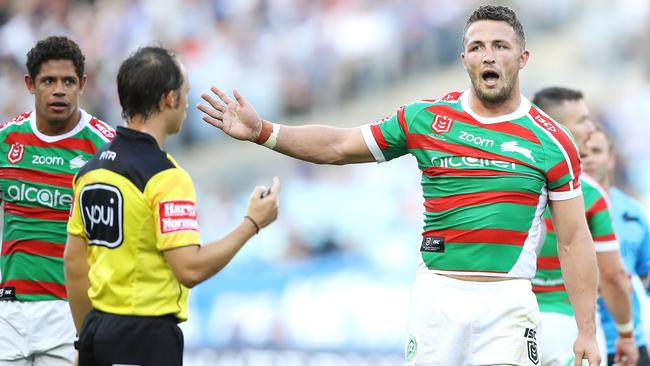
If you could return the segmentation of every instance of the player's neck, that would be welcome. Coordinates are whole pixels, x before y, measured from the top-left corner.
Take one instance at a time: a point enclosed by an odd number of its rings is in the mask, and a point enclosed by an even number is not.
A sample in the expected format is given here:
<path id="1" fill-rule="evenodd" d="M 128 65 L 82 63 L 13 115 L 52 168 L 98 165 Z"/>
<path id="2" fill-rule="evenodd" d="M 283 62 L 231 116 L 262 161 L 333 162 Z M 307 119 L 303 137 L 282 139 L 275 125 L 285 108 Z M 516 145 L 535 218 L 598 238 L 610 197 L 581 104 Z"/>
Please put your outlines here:
<path id="1" fill-rule="evenodd" d="M 516 85 L 511 92 L 510 96 L 502 102 L 492 103 L 482 100 L 477 96 L 475 90 L 471 88 L 469 99 L 469 103 L 472 111 L 482 117 L 488 118 L 502 116 L 510 114 L 516 111 L 520 107 L 522 100 L 518 85 Z"/>
<path id="2" fill-rule="evenodd" d="M 162 149 L 167 136 L 164 121 L 161 120 L 159 113 L 146 119 L 140 116 L 135 116 L 128 119 L 128 128 L 151 135 L 156 141 L 161 150 Z"/>
<path id="3" fill-rule="evenodd" d="M 81 112 L 78 107 L 70 116 L 68 119 L 61 121 L 52 121 L 48 120 L 39 114 L 38 111 L 35 111 L 36 119 L 36 126 L 39 132 L 45 135 L 50 136 L 57 136 L 62 135 L 72 130 L 76 127 L 79 122 L 81 118 Z"/>

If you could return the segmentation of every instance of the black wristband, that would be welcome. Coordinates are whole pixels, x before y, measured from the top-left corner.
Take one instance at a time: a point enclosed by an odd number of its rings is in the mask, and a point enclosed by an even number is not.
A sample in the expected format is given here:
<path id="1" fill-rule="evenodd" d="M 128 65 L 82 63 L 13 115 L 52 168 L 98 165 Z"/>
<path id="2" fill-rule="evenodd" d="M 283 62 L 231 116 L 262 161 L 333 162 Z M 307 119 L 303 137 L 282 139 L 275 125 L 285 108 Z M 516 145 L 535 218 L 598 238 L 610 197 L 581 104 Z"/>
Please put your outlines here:
<path id="1" fill-rule="evenodd" d="M 252 222 L 256 229 L 256 234 L 258 234 L 260 229 L 260 228 L 256 221 L 249 216 L 247 215 L 243 218 L 250 220 Z"/>

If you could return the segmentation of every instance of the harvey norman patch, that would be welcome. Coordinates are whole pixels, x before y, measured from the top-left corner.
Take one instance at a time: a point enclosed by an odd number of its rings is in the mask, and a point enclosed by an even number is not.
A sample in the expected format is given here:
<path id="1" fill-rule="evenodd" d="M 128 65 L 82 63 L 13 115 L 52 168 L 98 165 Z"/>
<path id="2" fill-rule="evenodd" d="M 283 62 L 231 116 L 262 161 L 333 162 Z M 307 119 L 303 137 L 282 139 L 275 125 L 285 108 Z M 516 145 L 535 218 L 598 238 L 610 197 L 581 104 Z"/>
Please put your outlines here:
<path id="1" fill-rule="evenodd" d="M 197 216 L 195 208 L 195 202 L 187 200 L 174 200 L 170 201 L 164 201 L 159 203 L 159 224 L 161 233 L 164 234 L 181 231 L 199 231 Z"/>

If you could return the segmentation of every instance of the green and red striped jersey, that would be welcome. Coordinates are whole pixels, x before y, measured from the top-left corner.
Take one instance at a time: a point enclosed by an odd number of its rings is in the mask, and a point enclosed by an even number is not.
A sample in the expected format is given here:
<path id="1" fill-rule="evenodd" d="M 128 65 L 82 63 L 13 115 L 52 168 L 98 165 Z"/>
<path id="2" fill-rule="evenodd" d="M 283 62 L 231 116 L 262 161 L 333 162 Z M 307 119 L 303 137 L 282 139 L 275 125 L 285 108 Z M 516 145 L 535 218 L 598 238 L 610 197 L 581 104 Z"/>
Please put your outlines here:
<path id="1" fill-rule="evenodd" d="M 533 287 L 541 312 L 556 312 L 573 316 L 573 311 L 564 284 L 559 261 L 557 245 L 557 237 L 554 230 L 549 210 L 545 210 L 544 219 L 546 232 L 541 250 L 537 260 L 537 270 L 535 276 L 532 280 Z M 583 173 L 581 179 L 587 223 L 593 239 L 596 252 L 619 251 L 619 244 L 613 229 L 607 193 L 597 182 Z"/>
<path id="2" fill-rule="evenodd" d="M 473 113 L 469 104 L 469 91 L 450 93 L 440 99 L 419 101 L 402 107 L 393 115 L 375 124 L 362 126 L 362 133 L 370 151 L 378 162 L 390 160 L 409 153 L 415 157 L 422 174 L 421 182 L 425 209 L 419 270 L 447 274 L 532 278 L 535 271 L 536 257 L 542 231 L 542 216 L 548 200 L 567 200 L 581 195 L 579 179 L 580 169 L 579 154 L 570 133 L 523 97 L 520 107 L 513 113 L 499 117 L 485 118 Z"/>
<path id="3" fill-rule="evenodd" d="M 63 269 L 63 253 L 67 237 L 66 226 L 72 200 L 72 180 L 77 171 L 93 156 L 100 146 L 112 139 L 115 133 L 111 127 L 82 110 L 80 121 L 74 129 L 60 136 L 46 136 L 37 130 L 35 112 L 22 114 L 0 125 L 0 187 L 4 208 L 2 249 L 0 255 L 0 294 L 23 301 L 66 299 Z"/>

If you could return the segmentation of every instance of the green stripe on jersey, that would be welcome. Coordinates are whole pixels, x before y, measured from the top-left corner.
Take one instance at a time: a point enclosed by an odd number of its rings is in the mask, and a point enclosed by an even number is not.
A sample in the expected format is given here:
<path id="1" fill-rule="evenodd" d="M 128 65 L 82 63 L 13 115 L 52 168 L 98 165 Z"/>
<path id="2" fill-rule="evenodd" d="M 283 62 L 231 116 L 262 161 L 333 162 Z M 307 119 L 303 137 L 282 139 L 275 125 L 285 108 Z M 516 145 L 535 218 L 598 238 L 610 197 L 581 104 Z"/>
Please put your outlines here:
<path id="1" fill-rule="evenodd" d="M 499 191 L 509 191 L 524 192 L 540 194 L 544 183 L 538 177 L 513 175 L 494 177 L 453 177 L 449 176 L 435 177 L 429 177 L 423 174 L 422 179 L 422 186 L 425 198 L 435 198 L 446 197 L 459 194 Z"/>
<path id="2" fill-rule="evenodd" d="M 536 207 L 509 203 L 495 203 L 491 204 L 484 204 L 472 206 L 465 206 L 438 212 L 425 212 L 425 231 L 437 229 L 458 229 L 463 230 L 488 229 L 499 229 L 526 232 L 530 229 L 530 223 L 536 211 Z M 489 219 L 494 215 L 500 215 L 504 220 L 494 222 Z"/>
<path id="3" fill-rule="evenodd" d="M 0 257 L 0 264 L 3 269 L 3 278 L 51 282 L 64 284 L 63 262 L 63 258 L 58 258 L 32 255 L 20 253 L 14 253 Z"/>
<path id="4" fill-rule="evenodd" d="M 430 269 L 458 271 L 507 272 L 511 270 L 520 255 L 522 247 L 514 245 L 483 243 L 449 243 L 445 242 L 445 252 L 441 253 L 431 252 L 422 252 L 422 257 L 425 264 Z M 495 261 L 494 255 L 503 260 Z"/>
<path id="5" fill-rule="evenodd" d="M 7 241 L 20 240 L 34 240 L 51 242 L 61 244 L 65 244 L 67 238 L 66 227 L 67 221 L 55 221 L 30 218 L 8 214 L 4 214 L 3 239 Z"/>
<path id="6" fill-rule="evenodd" d="M 63 300 L 67 301 L 67 299 L 62 299 L 58 297 L 52 295 L 40 294 L 17 294 L 16 298 L 20 301 L 40 301 L 59 300 Z"/>

